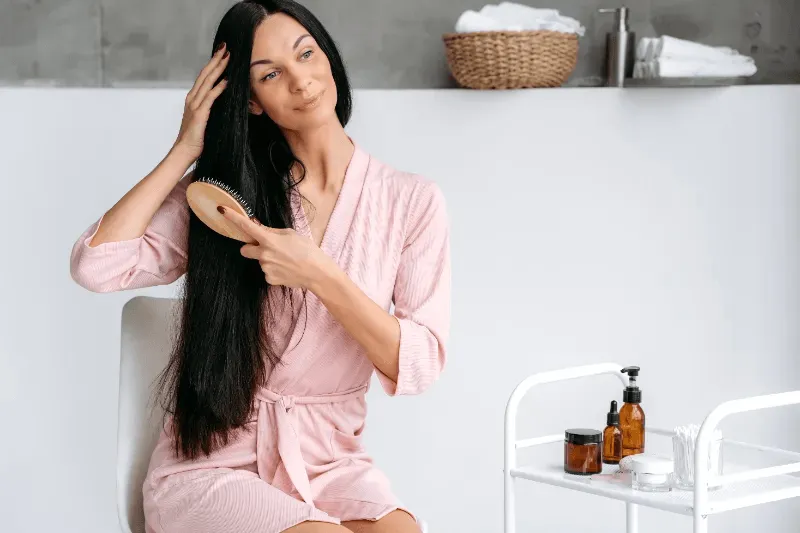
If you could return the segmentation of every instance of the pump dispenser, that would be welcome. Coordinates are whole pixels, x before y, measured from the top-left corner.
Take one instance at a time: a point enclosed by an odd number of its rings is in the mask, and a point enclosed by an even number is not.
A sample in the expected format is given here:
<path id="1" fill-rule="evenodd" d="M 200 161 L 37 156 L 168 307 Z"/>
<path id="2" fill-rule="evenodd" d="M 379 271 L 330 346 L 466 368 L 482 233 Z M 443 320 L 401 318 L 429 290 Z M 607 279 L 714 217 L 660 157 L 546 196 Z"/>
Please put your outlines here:
<path id="1" fill-rule="evenodd" d="M 615 13 L 614 30 L 606 35 L 606 84 L 611 87 L 623 87 L 626 78 L 632 77 L 635 57 L 635 32 L 631 31 L 628 20 L 630 8 L 624 7 L 610 9 L 606 8 L 598 10 L 602 13 Z"/>
<path id="2" fill-rule="evenodd" d="M 643 453 L 645 449 L 645 414 L 641 406 L 642 392 L 637 383 L 640 368 L 635 366 L 628 366 L 620 371 L 629 375 L 629 383 L 623 392 L 623 405 L 619 412 L 620 426 L 622 433 L 622 457 Z"/>

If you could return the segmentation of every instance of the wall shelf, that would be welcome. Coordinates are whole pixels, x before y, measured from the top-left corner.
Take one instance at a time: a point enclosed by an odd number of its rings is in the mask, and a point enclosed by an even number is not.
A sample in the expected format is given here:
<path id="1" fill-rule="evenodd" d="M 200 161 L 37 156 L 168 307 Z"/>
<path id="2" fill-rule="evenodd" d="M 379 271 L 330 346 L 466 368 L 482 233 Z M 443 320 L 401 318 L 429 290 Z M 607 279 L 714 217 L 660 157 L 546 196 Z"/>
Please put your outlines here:
<path id="1" fill-rule="evenodd" d="M 624 84 L 624 88 L 675 88 L 720 87 L 739 85 L 747 85 L 750 79 L 746 77 L 686 77 L 684 78 L 660 78 L 652 79 L 630 78 L 625 79 Z"/>

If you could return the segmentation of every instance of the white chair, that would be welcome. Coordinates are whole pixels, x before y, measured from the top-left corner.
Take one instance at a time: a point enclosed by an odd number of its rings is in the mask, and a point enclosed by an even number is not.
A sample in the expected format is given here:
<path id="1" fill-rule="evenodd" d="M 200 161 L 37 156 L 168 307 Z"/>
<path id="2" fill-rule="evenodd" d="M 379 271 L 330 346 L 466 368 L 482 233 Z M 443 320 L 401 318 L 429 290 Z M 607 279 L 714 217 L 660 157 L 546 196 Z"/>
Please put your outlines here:
<path id="1" fill-rule="evenodd" d="M 176 299 L 135 296 L 125 304 L 122 310 L 118 424 L 117 465 L 117 503 L 120 522 L 123 533 L 144 533 L 144 519 L 142 489 L 152 451 L 155 446 L 161 426 L 163 411 L 154 394 L 155 381 L 168 362 L 172 339 L 172 328 Z"/>
<path id="2" fill-rule="evenodd" d="M 174 336 L 175 317 L 178 310 L 177 299 L 144 296 L 135 296 L 125 304 L 122 311 L 118 425 L 117 475 L 118 513 L 123 533 L 144 533 L 144 519 L 142 489 L 151 453 L 155 446 L 161 426 L 163 411 L 154 394 L 155 381 L 167 364 Z M 422 521 L 420 525 L 423 533 L 428 533 L 427 525 Z"/>

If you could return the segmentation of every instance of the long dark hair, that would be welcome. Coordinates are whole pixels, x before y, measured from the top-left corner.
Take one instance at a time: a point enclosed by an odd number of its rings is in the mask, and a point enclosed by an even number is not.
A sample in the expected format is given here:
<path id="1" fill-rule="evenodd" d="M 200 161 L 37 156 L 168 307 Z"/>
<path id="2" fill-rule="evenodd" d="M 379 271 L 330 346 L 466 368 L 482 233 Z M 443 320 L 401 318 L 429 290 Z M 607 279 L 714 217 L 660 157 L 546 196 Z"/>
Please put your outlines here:
<path id="1" fill-rule="evenodd" d="M 182 304 L 173 352 L 160 382 L 166 413 L 172 415 L 171 427 L 176 453 L 190 459 L 210 452 L 228 443 L 232 431 L 239 429 L 250 419 L 255 392 L 265 383 L 271 369 L 281 362 L 271 340 L 271 328 L 274 322 L 273 303 L 276 294 L 285 296 L 293 292 L 270 290 L 258 262 L 240 255 L 242 243 L 216 234 L 190 213 L 187 271 L 182 291 Z M 294 227 L 291 197 L 303 175 L 291 178 L 289 170 L 295 165 L 304 168 L 292 152 L 281 130 L 265 113 L 254 115 L 247 110 L 250 97 L 250 61 L 255 31 L 267 16 L 279 12 L 293 17 L 308 31 L 328 58 L 337 90 L 336 114 L 343 127 L 349 121 L 352 105 L 351 90 L 343 62 L 333 40 L 317 18 L 304 7 L 291 0 L 248 0 L 233 5 L 222 18 L 213 42 L 213 51 L 224 41 L 230 54 L 229 63 L 221 77 L 228 79 L 228 86 L 213 104 L 206 128 L 203 151 L 196 165 L 193 179 L 204 176 L 213 177 L 235 188 L 252 207 L 258 220 L 268 226 L 278 228 Z"/>

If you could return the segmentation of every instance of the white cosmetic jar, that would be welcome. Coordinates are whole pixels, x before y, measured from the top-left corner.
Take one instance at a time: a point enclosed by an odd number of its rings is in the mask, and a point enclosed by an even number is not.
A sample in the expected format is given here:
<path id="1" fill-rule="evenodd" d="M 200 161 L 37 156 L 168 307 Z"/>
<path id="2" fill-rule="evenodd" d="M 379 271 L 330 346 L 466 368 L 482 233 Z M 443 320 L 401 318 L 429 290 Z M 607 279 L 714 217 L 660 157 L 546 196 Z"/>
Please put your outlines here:
<path id="1" fill-rule="evenodd" d="M 631 477 L 631 485 L 634 490 L 650 492 L 666 492 L 671 490 L 673 473 L 673 461 L 667 459 L 641 454 L 629 456 L 628 461 Z"/>

